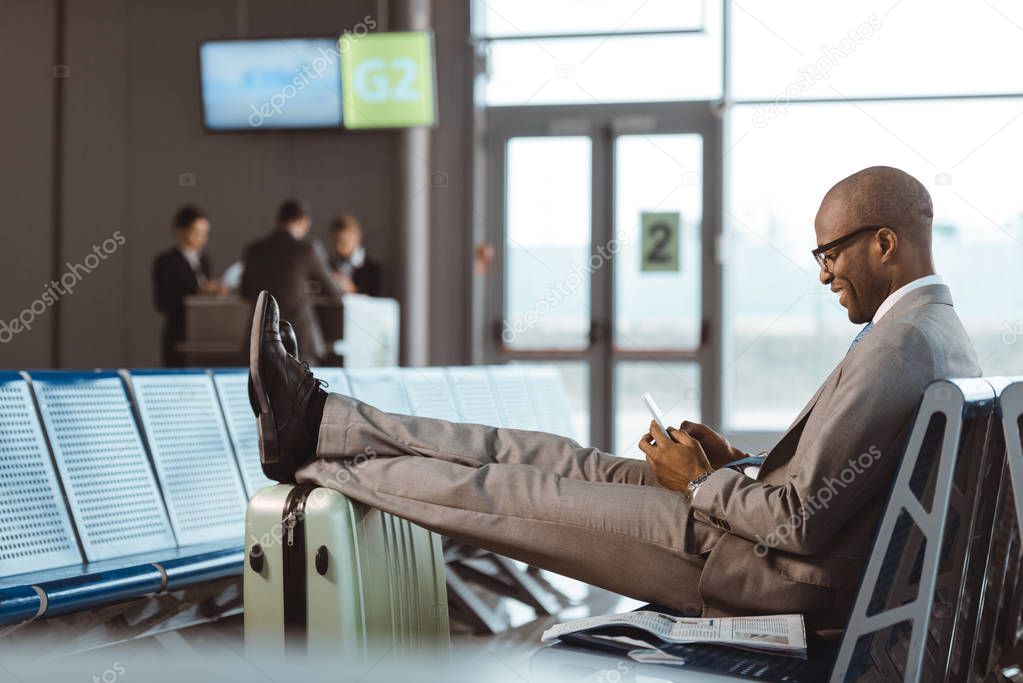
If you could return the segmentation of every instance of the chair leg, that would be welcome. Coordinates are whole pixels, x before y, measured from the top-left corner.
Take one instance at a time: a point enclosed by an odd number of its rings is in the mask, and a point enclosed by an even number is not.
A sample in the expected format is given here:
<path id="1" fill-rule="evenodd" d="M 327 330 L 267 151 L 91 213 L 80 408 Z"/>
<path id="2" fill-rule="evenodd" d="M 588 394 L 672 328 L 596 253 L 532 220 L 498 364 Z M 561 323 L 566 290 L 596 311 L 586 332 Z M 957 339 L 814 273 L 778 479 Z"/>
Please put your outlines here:
<path id="1" fill-rule="evenodd" d="M 467 582 L 460 575 L 455 565 L 449 563 L 446 578 L 449 602 L 455 609 L 454 616 L 468 623 L 475 634 L 494 635 L 507 629 L 509 625 L 508 620 L 486 604 Z"/>

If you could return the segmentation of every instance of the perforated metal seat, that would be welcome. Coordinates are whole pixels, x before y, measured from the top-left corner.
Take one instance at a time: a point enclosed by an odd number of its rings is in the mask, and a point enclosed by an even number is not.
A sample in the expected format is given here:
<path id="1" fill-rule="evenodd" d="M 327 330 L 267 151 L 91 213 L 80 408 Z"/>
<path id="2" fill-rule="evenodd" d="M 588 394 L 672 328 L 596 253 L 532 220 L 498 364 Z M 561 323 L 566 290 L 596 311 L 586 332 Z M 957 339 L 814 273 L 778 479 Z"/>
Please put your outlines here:
<path id="1" fill-rule="evenodd" d="M 95 561 L 173 548 L 176 541 L 121 378 L 116 372 L 76 373 L 78 372 L 32 372 L 31 379 L 42 417 L 87 561 Z"/>
<path id="2" fill-rule="evenodd" d="M 250 405 L 247 392 L 247 370 L 239 368 L 213 370 L 213 379 L 225 421 L 238 463 L 247 494 L 249 498 L 261 489 L 276 483 L 264 475 L 260 462 L 256 419 Z"/>
<path id="3" fill-rule="evenodd" d="M 574 439 L 579 439 L 572 424 L 571 413 L 561 373 L 556 367 L 544 364 L 523 364 L 523 369 L 526 376 L 527 384 L 539 425 L 540 430 Z"/>
<path id="4" fill-rule="evenodd" d="M 361 368 L 346 371 L 353 397 L 365 402 L 385 412 L 404 414 L 410 414 L 411 410 L 408 399 L 400 373 L 397 368 Z"/>
<path id="5" fill-rule="evenodd" d="M 459 421 L 494 426 L 503 426 L 503 418 L 485 366 L 448 367 L 446 371 L 453 393 Z"/>
<path id="6" fill-rule="evenodd" d="M 237 464 L 209 373 L 202 370 L 174 371 L 132 371 L 129 375 L 130 386 L 137 406 L 142 428 L 149 447 L 172 525 L 180 546 L 227 540 L 242 546 L 244 532 L 244 510 L 247 501 Z"/>
<path id="7" fill-rule="evenodd" d="M 79 563 L 82 559 L 40 424 L 28 384 L 19 373 L 12 371 L 0 372 L 0 540 L 0 578 Z"/>
<path id="8" fill-rule="evenodd" d="M 530 394 L 525 373 L 522 367 L 515 365 L 504 365 L 487 367 L 492 392 L 497 398 L 498 408 L 502 416 L 501 425 L 507 428 L 525 430 L 539 430 L 540 424 Z"/>
<path id="9" fill-rule="evenodd" d="M 459 417 L 451 387 L 448 380 L 448 375 L 443 368 L 402 368 L 401 374 L 410 405 L 411 414 L 422 417 L 436 418 L 451 421 L 458 421 Z"/>
<path id="10" fill-rule="evenodd" d="M 312 369 L 314 376 L 326 382 L 325 390 L 329 392 L 344 395 L 351 395 L 351 388 L 345 370 L 338 367 L 316 367 Z"/>

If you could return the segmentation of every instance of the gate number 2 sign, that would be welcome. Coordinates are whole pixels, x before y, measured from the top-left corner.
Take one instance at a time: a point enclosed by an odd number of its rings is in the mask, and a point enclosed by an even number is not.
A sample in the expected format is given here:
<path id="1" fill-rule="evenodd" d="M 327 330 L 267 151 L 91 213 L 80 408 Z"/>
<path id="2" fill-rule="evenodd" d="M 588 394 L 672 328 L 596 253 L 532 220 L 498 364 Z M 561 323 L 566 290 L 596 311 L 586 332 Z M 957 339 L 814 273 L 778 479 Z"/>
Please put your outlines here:
<path id="1" fill-rule="evenodd" d="M 680 272 L 680 227 L 681 221 L 679 212 L 641 212 L 641 272 Z"/>

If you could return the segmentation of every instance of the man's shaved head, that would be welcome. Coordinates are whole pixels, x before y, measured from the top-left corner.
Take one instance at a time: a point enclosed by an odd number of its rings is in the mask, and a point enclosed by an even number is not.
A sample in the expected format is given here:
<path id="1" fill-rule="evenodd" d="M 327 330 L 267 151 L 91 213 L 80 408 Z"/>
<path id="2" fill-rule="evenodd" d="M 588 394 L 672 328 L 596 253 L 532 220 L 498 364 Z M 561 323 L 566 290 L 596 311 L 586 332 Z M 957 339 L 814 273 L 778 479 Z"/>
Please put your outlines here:
<path id="1" fill-rule="evenodd" d="M 821 270 L 820 280 L 840 294 L 840 303 L 848 309 L 850 320 L 857 323 L 868 322 L 887 295 L 907 283 L 934 272 L 931 251 L 931 233 L 933 218 L 933 206 L 929 192 L 918 180 L 901 170 L 885 166 L 873 166 L 854 173 L 833 186 L 824 197 L 814 223 L 818 246 L 831 243 L 861 228 L 871 226 L 877 229 L 850 239 L 825 252 L 829 257 L 830 268 Z"/>
<path id="2" fill-rule="evenodd" d="M 852 224 L 886 226 L 898 231 L 903 238 L 917 244 L 930 244 L 933 215 L 933 204 L 929 193 L 922 183 L 907 173 L 896 168 L 885 166 L 872 166 L 857 172 L 840 181 L 829 190 L 822 201 L 822 207 L 832 202 L 841 207 L 842 211 Z"/>

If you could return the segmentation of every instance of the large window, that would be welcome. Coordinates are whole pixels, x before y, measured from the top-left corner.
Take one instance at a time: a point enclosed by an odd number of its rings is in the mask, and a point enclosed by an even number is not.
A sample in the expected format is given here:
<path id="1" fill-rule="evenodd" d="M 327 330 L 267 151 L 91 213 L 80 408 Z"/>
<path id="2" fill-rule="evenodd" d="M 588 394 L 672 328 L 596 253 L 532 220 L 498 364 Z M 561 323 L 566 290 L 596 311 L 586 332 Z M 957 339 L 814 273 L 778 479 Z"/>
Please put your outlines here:
<path id="1" fill-rule="evenodd" d="M 1023 12 L 1018 3 L 917 0 L 853 3 L 799 1 L 773 4 L 732 3 L 730 30 L 734 104 L 729 108 L 726 138 L 725 295 L 728 328 L 724 361 L 726 424 L 734 429 L 783 429 L 843 355 L 856 331 L 831 293 L 819 283 L 819 272 L 808 251 L 814 246 L 813 219 L 822 196 L 836 181 L 868 165 L 892 165 L 911 173 L 928 187 L 935 204 L 934 243 L 936 267 L 950 285 L 958 313 L 972 339 L 985 374 L 1019 374 L 1023 366 L 1023 268 L 1023 220 L 1023 169 L 1017 161 L 1023 138 L 1023 97 L 1023 70 L 1011 65 L 1023 64 Z"/>
<path id="2" fill-rule="evenodd" d="M 781 104 L 807 98 L 895 97 L 916 95 L 1023 93 L 1023 5 L 1016 0 L 862 0 L 856 3 L 833 0 L 791 0 L 767 3 L 744 0 L 731 3 L 730 33 L 732 74 L 731 95 L 738 99 L 778 99 Z"/>
<path id="3" fill-rule="evenodd" d="M 556 0 L 552 2 L 533 0 L 480 0 L 475 5 L 474 24 L 487 74 L 480 84 L 482 99 L 489 105 L 503 105 L 571 103 L 598 104 L 613 102 L 717 99 L 721 95 L 721 23 L 720 0 Z"/>
<path id="4" fill-rule="evenodd" d="M 723 334 L 710 337 L 716 353 L 698 367 L 680 361 L 671 366 L 695 386 L 700 376 L 719 378 L 723 390 L 716 410 L 691 393 L 682 418 L 719 413 L 727 431 L 778 431 L 785 427 L 844 354 L 857 331 L 826 287 L 809 252 L 815 245 L 813 220 L 824 193 L 838 180 L 869 165 L 891 165 L 906 170 L 927 185 L 935 204 L 934 247 L 937 270 L 946 280 L 986 375 L 1023 373 L 1023 147 L 1023 4 L 1009 0 L 871 0 L 855 3 L 813 0 L 767 3 L 727 0 L 700 2 L 503 2 L 479 0 L 474 22 L 486 72 L 480 76 L 479 101 L 489 108 L 578 104 L 571 114 L 575 129 L 624 103 L 703 100 L 724 117 L 724 135 L 710 147 L 720 178 L 702 178 L 702 215 L 720 211 L 723 234 L 715 252 L 724 276 L 704 264 L 702 275 L 692 262 L 667 284 L 680 310 L 695 311 L 701 292 L 720 292 L 720 310 L 703 310 L 703 318 L 722 322 Z M 672 158 L 697 156 L 696 138 L 674 136 L 672 149 L 655 137 L 636 135 L 636 148 L 616 147 L 615 211 L 636 213 L 622 193 L 664 181 Z M 699 319 L 683 317 L 668 323 L 629 313 L 648 285 L 625 255 L 615 274 L 613 340 L 646 336 L 651 325 L 663 325 L 655 335 L 667 345 L 699 346 Z M 643 358 L 614 369 L 614 403 L 619 448 L 643 418 L 634 397 L 653 381 Z M 563 228 L 550 247 L 581 250 L 589 247 L 582 232 Z M 579 339 L 585 316 L 574 306 L 565 310 L 564 339 Z M 685 239 L 698 239 L 700 214 L 681 206 Z M 550 157 L 548 173 L 564 177 L 575 156 L 567 152 Z M 586 192 L 568 183 L 557 211 Z M 633 106 L 618 135 L 643 121 Z M 526 156 L 523 150 L 510 150 L 509 165 Z M 697 241 L 682 252 L 695 259 Z"/>
<path id="5" fill-rule="evenodd" d="M 725 258 L 732 347 L 726 357 L 732 381 L 731 424 L 738 428 L 772 429 L 786 424 L 843 355 L 856 331 L 830 291 L 819 283 L 817 268 L 808 251 L 814 246 L 813 219 L 823 194 L 837 180 L 866 166 L 880 164 L 900 167 L 921 180 L 931 192 L 935 206 L 934 252 L 937 270 L 950 284 L 958 313 L 966 325 L 986 374 L 1017 374 L 1023 370 L 1023 336 L 1016 329 L 1023 305 L 1023 172 L 1016 150 L 1023 149 L 1023 100 L 942 100 L 921 102 L 841 103 L 802 105 L 758 129 L 755 106 L 736 106 L 731 116 L 731 202 L 725 220 L 729 236 Z"/>

